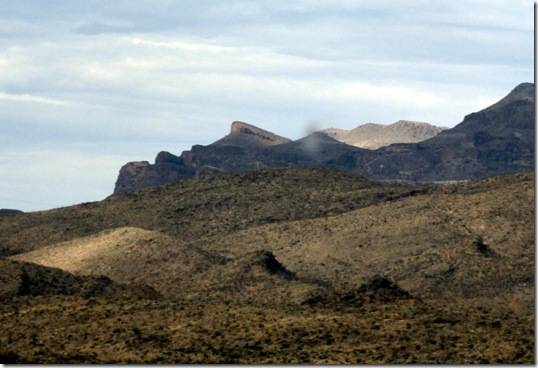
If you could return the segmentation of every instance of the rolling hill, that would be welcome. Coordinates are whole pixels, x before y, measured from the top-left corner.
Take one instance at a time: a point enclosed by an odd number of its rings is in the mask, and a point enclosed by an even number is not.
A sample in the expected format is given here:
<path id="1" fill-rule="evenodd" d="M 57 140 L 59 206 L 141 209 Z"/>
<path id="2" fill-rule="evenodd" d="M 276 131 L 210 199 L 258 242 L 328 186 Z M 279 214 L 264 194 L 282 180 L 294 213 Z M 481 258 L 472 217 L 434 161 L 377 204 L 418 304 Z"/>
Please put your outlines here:
<path id="1" fill-rule="evenodd" d="M 0 216 L 0 242 L 3 253 L 0 290 L 6 290 L 0 310 L 0 325 L 6 333 L 0 339 L 0 357 L 9 362 L 206 363 L 528 363 L 534 360 L 534 173 L 521 173 L 482 180 L 414 188 L 376 184 L 356 175 L 331 169 L 279 168 L 195 178 L 111 197 L 103 201 L 39 212 Z M 20 293 L 22 278 L 40 292 Z"/>

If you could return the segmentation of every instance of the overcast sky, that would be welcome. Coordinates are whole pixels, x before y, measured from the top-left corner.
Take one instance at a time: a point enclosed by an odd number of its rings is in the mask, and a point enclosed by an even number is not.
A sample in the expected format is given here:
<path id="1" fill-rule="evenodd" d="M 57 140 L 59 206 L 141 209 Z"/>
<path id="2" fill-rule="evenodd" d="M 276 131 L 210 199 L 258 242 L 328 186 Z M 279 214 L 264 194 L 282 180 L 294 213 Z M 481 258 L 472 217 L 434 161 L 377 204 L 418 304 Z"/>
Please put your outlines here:
<path id="1" fill-rule="evenodd" d="M 166 150 L 178 155 L 195 144 L 209 144 L 227 134 L 232 121 L 241 120 L 293 139 L 302 138 L 309 127 L 350 129 L 368 122 L 388 124 L 401 119 L 424 121 L 440 126 L 454 127 L 466 114 L 483 109 L 506 95 L 520 82 L 534 82 L 534 39 L 533 2 L 529 0 L 482 1 L 380 0 L 274 0 L 268 1 L 202 0 L 77 0 L 0 0 L 0 208 L 15 208 L 30 212 L 103 199 L 112 193 L 120 166 L 129 161 L 153 161 L 159 151 Z"/>

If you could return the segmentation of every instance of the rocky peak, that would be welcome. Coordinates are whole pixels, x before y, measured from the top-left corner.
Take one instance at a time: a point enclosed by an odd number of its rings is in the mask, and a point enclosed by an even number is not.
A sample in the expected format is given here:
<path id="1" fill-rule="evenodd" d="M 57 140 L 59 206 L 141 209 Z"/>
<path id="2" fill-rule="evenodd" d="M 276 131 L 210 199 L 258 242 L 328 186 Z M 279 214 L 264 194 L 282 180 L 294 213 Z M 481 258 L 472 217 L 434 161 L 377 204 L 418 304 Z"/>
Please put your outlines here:
<path id="1" fill-rule="evenodd" d="M 291 141 L 290 139 L 283 137 L 268 131 L 247 123 L 238 121 L 233 121 L 231 128 L 231 134 L 237 133 L 240 134 L 252 135 L 277 144 L 285 143 Z"/>
<path id="2" fill-rule="evenodd" d="M 241 121 L 234 121 L 231 126 L 230 133 L 217 141 L 210 144 L 209 147 L 214 147 L 231 146 L 247 148 L 255 148 L 273 146 L 284 143 L 291 142 L 291 140 L 255 126 Z"/>
<path id="3" fill-rule="evenodd" d="M 535 93 L 535 88 L 533 83 L 522 83 L 517 86 L 506 96 L 499 101 L 483 111 L 493 111 L 501 109 L 505 107 L 509 104 L 515 101 L 530 102 L 534 103 L 535 99 L 534 95 Z"/>

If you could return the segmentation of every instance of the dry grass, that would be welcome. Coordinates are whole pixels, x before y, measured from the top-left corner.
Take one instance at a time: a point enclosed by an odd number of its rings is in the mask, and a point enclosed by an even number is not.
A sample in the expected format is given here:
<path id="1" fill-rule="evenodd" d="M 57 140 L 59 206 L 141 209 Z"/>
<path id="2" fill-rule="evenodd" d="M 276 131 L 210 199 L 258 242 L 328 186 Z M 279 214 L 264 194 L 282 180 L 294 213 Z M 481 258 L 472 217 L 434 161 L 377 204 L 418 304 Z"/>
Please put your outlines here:
<path id="1" fill-rule="evenodd" d="M 75 275 L 39 268 L 30 273 L 38 285 L 50 285 L 52 292 L 39 296 L 21 296 L 13 291 L 0 308 L 0 325 L 6 333 L 0 340 L 0 353 L 7 361 L 53 363 L 63 362 L 124 363 L 397 363 L 533 363 L 534 354 L 534 174 L 528 173 L 428 188 L 382 187 L 355 176 L 328 170 L 278 169 L 192 180 L 143 190 L 100 202 L 49 211 L 0 217 L 0 248 L 4 255 L 15 254 L 14 259 L 60 268 Z M 164 300 L 141 300 L 142 293 L 126 300 L 126 286 L 110 286 L 107 293 L 68 293 L 53 287 L 51 275 L 79 289 L 89 275 L 105 275 L 117 283 L 146 283 L 168 298 Z M 363 295 L 360 286 L 377 273 L 385 276 L 410 293 L 411 297 L 351 299 L 345 295 Z M 20 273 L 0 279 L 0 287 L 19 289 Z"/>
<path id="2" fill-rule="evenodd" d="M 0 338 L 3 354 L 20 363 L 247 363 L 255 364 L 274 363 L 331 363 L 527 363 L 533 363 L 533 317 L 494 317 L 486 310 L 437 307 L 410 299 L 403 299 L 381 304 L 371 303 L 337 309 L 323 307 L 295 306 L 268 307 L 191 304 L 145 301 L 128 304 L 97 299 L 85 300 L 61 297 L 36 302 L 20 298 L 0 308 L 0 322 L 5 332 Z"/>

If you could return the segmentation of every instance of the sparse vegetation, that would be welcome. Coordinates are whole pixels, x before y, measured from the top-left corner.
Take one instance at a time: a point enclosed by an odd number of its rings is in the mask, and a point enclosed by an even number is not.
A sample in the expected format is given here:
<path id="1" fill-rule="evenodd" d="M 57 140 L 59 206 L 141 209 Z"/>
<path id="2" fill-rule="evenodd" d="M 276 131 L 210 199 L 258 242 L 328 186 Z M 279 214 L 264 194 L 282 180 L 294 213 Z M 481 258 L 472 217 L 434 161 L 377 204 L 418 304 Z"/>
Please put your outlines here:
<path id="1" fill-rule="evenodd" d="M 265 169 L 242 174 L 202 178 L 146 189 L 102 201 L 48 211 L 0 217 L 0 248 L 7 259 L 1 259 L 0 304 L 0 358 L 7 363 L 358 363 L 462 363 L 534 364 L 534 174 L 523 173 L 477 181 L 418 188 L 381 186 L 349 174 L 323 169 Z"/>

